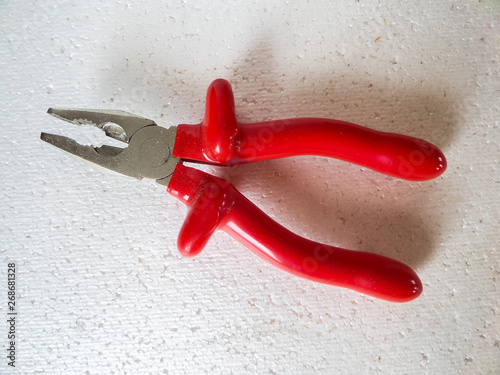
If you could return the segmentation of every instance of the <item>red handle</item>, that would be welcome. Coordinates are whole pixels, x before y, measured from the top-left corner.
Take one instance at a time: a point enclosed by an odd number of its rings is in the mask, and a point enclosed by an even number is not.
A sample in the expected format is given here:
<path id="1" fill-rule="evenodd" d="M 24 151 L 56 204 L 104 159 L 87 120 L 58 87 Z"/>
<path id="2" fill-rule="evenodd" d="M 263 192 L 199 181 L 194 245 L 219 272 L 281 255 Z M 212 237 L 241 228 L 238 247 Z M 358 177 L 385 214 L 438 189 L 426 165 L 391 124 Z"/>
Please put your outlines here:
<path id="1" fill-rule="evenodd" d="M 299 155 L 315 155 L 335 158 L 358 164 L 388 175 L 409 180 L 426 180 L 434 178 L 443 173 L 446 168 L 446 159 L 442 152 L 435 146 L 427 141 L 403 135 L 378 131 L 342 121 L 316 118 L 306 118 L 242 124 L 236 120 L 233 94 L 229 82 L 220 79 L 213 82 L 208 89 L 205 116 L 200 125 L 179 125 L 173 155 L 182 159 L 226 165 L 232 165 Z"/>
<path id="2" fill-rule="evenodd" d="M 215 230 L 221 229 L 243 244 L 263 259 L 284 270 L 301 277 L 318 282 L 347 288 L 382 299 L 395 302 L 404 302 L 412 300 L 420 295 L 422 288 L 421 281 L 413 270 L 400 262 L 375 254 L 347 250 L 314 242 L 296 235 L 274 221 L 248 200 L 231 184 L 225 180 L 212 176 L 201 171 L 178 164 L 167 188 L 168 193 L 180 200 L 190 208 L 178 238 L 178 247 L 182 255 L 190 257 L 199 254 Z"/>

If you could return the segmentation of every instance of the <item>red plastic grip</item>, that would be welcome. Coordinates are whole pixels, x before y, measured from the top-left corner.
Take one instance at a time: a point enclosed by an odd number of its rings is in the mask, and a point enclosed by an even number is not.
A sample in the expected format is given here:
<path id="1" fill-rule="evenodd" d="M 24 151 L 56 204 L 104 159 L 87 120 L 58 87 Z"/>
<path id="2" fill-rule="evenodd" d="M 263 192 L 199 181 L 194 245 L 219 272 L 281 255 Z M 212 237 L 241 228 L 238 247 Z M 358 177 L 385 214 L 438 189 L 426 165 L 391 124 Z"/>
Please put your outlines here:
<path id="1" fill-rule="evenodd" d="M 200 125 L 178 125 L 173 155 L 182 159 L 224 165 L 231 165 L 299 155 L 315 155 L 335 158 L 354 163 L 394 177 L 410 180 L 428 180 L 436 177 L 443 173 L 447 165 L 445 157 L 437 147 L 426 141 L 408 136 L 378 131 L 343 121 L 317 118 L 305 118 L 242 124 L 236 120 L 233 94 L 230 84 L 226 80 L 218 79 L 212 83 L 208 89 L 205 116 Z"/>
<path id="2" fill-rule="evenodd" d="M 246 198 L 231 184 L 225 180 L 178 163 L 167 189 L 168 193 L 180 200 L 188 207 L 188 214 L 178 237 L 178 247 L 181 254 L 188 257 L 196 255 L 202 250 L 215 230 L 220 229 L 227 233 L 265 260 L 282 269 L 303 278 L 327 284 L 348 288 L 378 298 L 395 302 L 407 302 L 419 296 L 422 290 L 421 281 L 411 268 L 395 260 L 372 253 L 352 251 L 314 242 L 296 235 L 274 221 Z"/>

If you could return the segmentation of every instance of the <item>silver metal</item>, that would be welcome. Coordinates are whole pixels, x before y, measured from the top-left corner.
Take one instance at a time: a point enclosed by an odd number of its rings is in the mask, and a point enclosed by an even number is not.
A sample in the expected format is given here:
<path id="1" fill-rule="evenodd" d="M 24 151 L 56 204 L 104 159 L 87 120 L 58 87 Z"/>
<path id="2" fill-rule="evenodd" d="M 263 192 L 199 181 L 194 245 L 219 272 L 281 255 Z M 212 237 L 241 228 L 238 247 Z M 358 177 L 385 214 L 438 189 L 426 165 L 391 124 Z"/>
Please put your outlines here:
<path id="1" fill-rule="evenodd" d="M 64 136 L 45 133 L 40 134 L 42 140 L 58 148 L 96 164 L 122 174 L 139 179 L 146 178 L 154 179 L 161 185 L 167 186 L 177 163 L 182 161 L 172 155 L 176 135 L 177 127 L 164 128 L 157 126 L 154 121 L 122 111 L 108 110 L 82 110 L 60 109 L 49 109 L 48 113 L 60 119 L 79 125 L 92 125 L 101 129 L 110 137 L 129 144 L 126 148 L 122 148 L 105 145 L 98 147 L 80 145 L 72 139 Z"/>
<path id="2" fill-rule="evenodd" d="M 75 109 L 49 108 L 47 113 L 62 120 L 78 125 L 92 125 L 101 129 L 109 136 L 120 141 L 129 142 L 134 133 L 146 126 L 156 126 L 155 122 L 149 119 L 132 114 L 124 111 L 116 110 L 95 110 Z M 118 130 L 112 125 L 117 125 L 123 129 L 123 133 Z"/>

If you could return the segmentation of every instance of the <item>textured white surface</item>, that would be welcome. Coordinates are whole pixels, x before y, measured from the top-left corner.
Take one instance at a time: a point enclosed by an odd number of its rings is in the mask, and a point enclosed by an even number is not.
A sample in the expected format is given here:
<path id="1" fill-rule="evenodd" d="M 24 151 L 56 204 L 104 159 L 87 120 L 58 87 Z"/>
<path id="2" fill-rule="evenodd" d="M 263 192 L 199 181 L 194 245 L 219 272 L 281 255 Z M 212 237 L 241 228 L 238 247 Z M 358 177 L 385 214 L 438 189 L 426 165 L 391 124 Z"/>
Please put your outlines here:
<path id="1" fill-rule="evenodd" d="M 314 374 L 500 374 L 499 261 L 499 105 L 500 9 L 498 1 L 288 1 L 171 1 L 70 2 L 62 1 L 0 2 L 0 173 L 3 179 L 0 191 L 0 349 L 6 347 L 6 260 L 17 261 L 19 282 L 18 353 L 18 374 L 203 374 Z M 245 166 L 228 173 L 237 187 L 263 210 L 296 233 L 315 240 L 354 249 L 373 251 L 406 262 L 417 270 L 426 288 L 420 298 L 408 304 L 391 304 L 348 291 L 304 281 L 271 267 L 222 233 L 216 234 L 202 254 L 194 259 L 182 259 L 176 249 L 176 239 L 186 209 L 153 183 L 106 174 L 39 141 L 40 131 L 56 132 L 89 141 L 88 135 L 45 114 L 47 107 L 117 108 L 146 116 L 164 126 L 199 122 L 203 114 L 205 91 L 212 79 L 221 77 L 232 81 L 239 119 L 251 121 L 307 116 L 335 118 L 427 139 L 442 148 L 450 162 L 446 173 L 434 181 L 418 183 L 393 179 L 347 163 L 316 157 L 300 157 Z M 4 354 L 0 355 L 0 373 L 11 373 Z"/>

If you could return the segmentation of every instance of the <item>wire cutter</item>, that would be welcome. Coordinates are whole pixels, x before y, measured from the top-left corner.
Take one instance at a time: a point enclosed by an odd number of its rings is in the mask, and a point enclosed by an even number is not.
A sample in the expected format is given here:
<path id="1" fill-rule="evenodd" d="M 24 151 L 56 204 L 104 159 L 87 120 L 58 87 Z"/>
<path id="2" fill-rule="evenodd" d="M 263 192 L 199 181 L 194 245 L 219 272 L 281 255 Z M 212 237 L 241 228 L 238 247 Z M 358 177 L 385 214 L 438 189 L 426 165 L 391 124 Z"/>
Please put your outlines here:
<path id="1" fill-rule="evenodd" d="M 421 181 L 438 177 L 446 168 L 446 160 L 442 152 L 429 142 L 404 135 L 382 132 L 338 120 L 314 118 L 291 119 L 254 123 L 239 123 L 236 118 L 232 88 L 227 80 L 217 79 L 208 88 L 205 116 L 199 125 L 181 125 L 165 128 L 156 125 L 154 121 L 121 111 L 103 110 L 48 109 L 48 114 L 77 125 L 90 124 L 102 129 L 108 136 L 127 143 L 128 147 L 122 148 L 105 145 L 100 147 L 84 146 L 67 137 L 42 132 L 41 139 L 65 151 L 112 170 L 138 179 L 150 178 L 167 187 L 167 192 L 189 208 L 177 241 L 178 249 L 183 256 L 192 257 L 202 250 L 214 232 L 219 229 L 227 233 L 265 260 L 278 267 L 295 275 L 314 281 L 347 288 L 378 298 L 395 302 L 406 302 L 418 297 L 422 291 L 422 284 L 416 273 L 409 267 L 395 260 L 369 252 L 353 251 L 314 242 L 296 235 L 273 220 L 248 200 L 229 182 L 194 168 L 183 165 L 183 161 L 229 166 L 297 155 L 315 155 L 336 158 L 361 165 L 393 177 Z"/>

